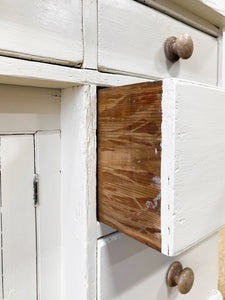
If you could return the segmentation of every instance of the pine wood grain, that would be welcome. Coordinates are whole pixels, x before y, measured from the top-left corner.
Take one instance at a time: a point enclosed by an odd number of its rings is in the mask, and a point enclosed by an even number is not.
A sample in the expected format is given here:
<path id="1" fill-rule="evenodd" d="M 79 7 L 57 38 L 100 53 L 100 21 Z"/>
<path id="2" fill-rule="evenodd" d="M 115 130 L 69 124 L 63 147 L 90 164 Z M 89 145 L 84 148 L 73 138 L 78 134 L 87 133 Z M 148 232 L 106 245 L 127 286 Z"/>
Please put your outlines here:
<path id="1" fill-rule="evenodd" d="M 161 132 L 162 112 L 161 108 L 162 88 L 162 82 L 158 81 L 113 88 L 100 89 L 98 93 L 98 220 L 158 250 L 161 250 L 161 236 L 160 213 L 161 195 L 160 191 L 161 149 Z"/>

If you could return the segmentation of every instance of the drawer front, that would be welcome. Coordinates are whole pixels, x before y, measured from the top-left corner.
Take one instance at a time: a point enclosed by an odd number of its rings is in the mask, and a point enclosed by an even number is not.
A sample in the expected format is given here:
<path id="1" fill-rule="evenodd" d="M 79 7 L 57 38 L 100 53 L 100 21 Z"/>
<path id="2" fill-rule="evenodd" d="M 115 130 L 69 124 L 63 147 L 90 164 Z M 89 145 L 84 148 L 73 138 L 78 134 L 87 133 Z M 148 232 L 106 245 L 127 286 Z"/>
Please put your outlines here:
<path id="1" fill-rule="evenodd" d="M 225 208 L 224 195 L 225 170 L 224 166 L 225 158 L 225 142 L 224 138 L 225 126 L 225 90 L 210 86 L 198 84 L 176 79 L 164 79 L 163 81 L 149 82 L 119 87 L 101 89 L 98 93 L 98 220 L 170 256 L 175 256 L 218 230 L 225 225 L 225 219 L 224 212 Z"/>
<path id="2" fill-rule="evenodd" d="M 71 65 L 80 65 L 83 59 L 82 30 L 82 4 L 81 0 L 74 0 L 58 1 L 48 0 L 44 1 L 38 0 L 18 0 L 14 1 L 1 1 L 0 6 L 0 55 L 13 56 L 32 59 L 36 60 L 53 62 Z"/>
<path id="3" fill-rule="evenodd" d="M 108 237 L 98 240 L 98 300 L 135 300 L 139 299 L 144 300 L 162 300 L 199 299 L 204 300 L 209 299 L 212 289 L 217 289 L 218 257 L 218 242 L 217 235 L 213 236 L 174 259 L 166 257 L 152 249 L 134 240 L 119 233 L 115 233 Z M 171 288 L 166 285 L 166 275 L 171 264 L 176 260 L 180 261 L 184 267 L 190 267 L 194 273 L 194 283 L 190 292 L 185 295 L 180 294 L 176 287 Z"/>
<path id="4" fill-rule="evenodd" d="M 217 81 L 217 39 L 157 11 L 133 0 L 117 0 L 113 1 L 107 0 L 98 0 L 98 7 L 99 11 L 98 20 L 98 68 L 103 71 L 109 71 L 121 73 L 125 73 L 138 74 L 152 78 L 176 77 L 215 85 Z M 177 36 L 184 32 L 189 34 L 192 38 L 194 43 L 194 51 L 192 57 L 186 60 L 181 59 L 174 63 L 169 62 L 164 53 L 164 44 L 167 38 L 171 36 Z"/>

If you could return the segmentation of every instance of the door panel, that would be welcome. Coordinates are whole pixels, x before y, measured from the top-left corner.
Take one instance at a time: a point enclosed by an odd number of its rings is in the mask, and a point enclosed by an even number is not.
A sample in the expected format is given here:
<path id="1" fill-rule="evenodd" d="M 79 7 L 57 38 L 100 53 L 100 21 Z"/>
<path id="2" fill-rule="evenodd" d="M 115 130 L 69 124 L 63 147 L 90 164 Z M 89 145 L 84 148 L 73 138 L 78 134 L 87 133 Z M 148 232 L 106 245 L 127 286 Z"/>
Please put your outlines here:
<path id="1" fill-rule="evenodd" d="M 3 258 L 4 298 L 12 300 L 36 300 L 36 253 L 35 230 L 35 211 L 33 203 L 33 185 L 34 163 L 34 158 L 33 135 L 11 135 L 11 136 L 1 136 L 1 164 L 2 206 Z"/>
<path id="2" fill-rule="evenodd" d="M 41 300 L 60 299 L 61 283 L 61 252 L 60 211 L 60 131 L 46 132 L 40 131 L 35 136 L 35 149 L 36 171 L 39 176 L 39 204 L 36 209 L 37 211 L 37 220 L 38 260 L 39 296 Z"/>

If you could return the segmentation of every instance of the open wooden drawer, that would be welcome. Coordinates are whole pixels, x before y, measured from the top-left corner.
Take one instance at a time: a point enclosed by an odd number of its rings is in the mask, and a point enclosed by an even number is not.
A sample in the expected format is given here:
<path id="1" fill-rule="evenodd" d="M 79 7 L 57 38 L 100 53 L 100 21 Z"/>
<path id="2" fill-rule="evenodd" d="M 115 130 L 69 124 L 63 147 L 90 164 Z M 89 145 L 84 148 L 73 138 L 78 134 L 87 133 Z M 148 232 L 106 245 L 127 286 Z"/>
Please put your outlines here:
<path id="1" fill-rule="evenodd" d="M 175 79 L 166 79 L 162 81 L 149 82 L 126 86 L 100 89 L 98 95 L 98 220 L 170 256 L 176 255 L 213 233 L 225 224 L 225 90 L 213 87 Z"/>

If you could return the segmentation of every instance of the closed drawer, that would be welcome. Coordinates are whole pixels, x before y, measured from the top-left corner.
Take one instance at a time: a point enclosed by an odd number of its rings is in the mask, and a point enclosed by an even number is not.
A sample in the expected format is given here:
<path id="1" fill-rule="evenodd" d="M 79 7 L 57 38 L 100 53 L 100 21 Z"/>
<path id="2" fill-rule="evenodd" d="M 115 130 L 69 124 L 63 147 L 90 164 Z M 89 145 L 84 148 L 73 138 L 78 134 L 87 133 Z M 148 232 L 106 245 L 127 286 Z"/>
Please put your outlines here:
<path id="1" fill-rule="evenodd" d="M 142 244 L 134 240 L 119 233 L 117 233 L 105 238 L 98 240 L 98 300 L 135 300 L 139 299 L 144 300 L 181 300 L 179 299 L 193 300 L 197 299 L 206 300 L 210 299 L 211 290 L 217 288 L 218 258 L 218 241 L 216 235 L 187 251 L 174 259 L 166 257 Z M 171 264 L 176 260 L 180 261 L 184 267 L 188 267 L 192 269 L 194 273 L 194 283 L 192 289 L 185 295 L 180 294 L 176 287 L 171 288 L 167 286 L 166 281 L 167 272 Z"/>
<path id="2" fill-rule="evenodd" d="M 0 54 L 3 55 L 20 57 L 43 61 L 53 62 L 70 65 L 80 65 L 83 59 L 82 30 L 82 0 L 76 0 L 56 1 L 48 0 L 44 1 L 36 0 L 18 0 L 14 1 L 1 1 L 0 6 Z"/>
<path id="3" fill-rule="evenodd" d="M 160 251 L 166 255 L 173 256 L 178 254 L 215 232 L 225 224 L 225 208 L 224 193 L 225 171 L 224 165 L 225 159 L 225 142 L 224 138 L 225 126 L 225 90 L 210 86 L 197 84 L 177 79 L 166 79 L 162 81 L 142 83 L 129 86 L 100 89 L 98 95 L 98 220 Z"/>
<path id="4" fill-rule="evenodd" d="M 155 10 L 132 0 L 117 0 L 113 1 L 107 0 L 98 0 L 98 70 L 122 73 L 138 74 L 154 78 L 177 77 L 206 83 L 215 85 L 217 81 L 217 39 L 174 19 Z M 171 36 L 177 36 L 184 32 L 189 34 L 192 38 L 194 43 L 194 51 L 192 57 L 187 60 L 180 60 L 175 63 L 170 63 L 165 56 L 164 51 L 164 44 L 167 38 Z"/>

